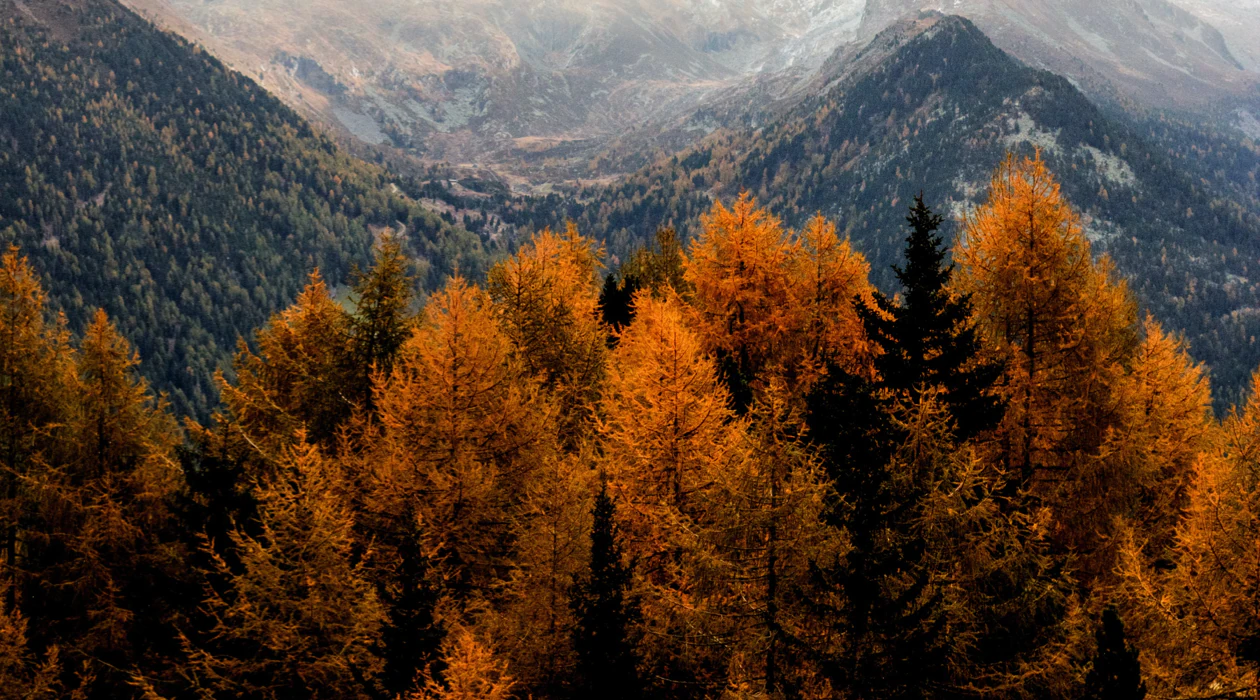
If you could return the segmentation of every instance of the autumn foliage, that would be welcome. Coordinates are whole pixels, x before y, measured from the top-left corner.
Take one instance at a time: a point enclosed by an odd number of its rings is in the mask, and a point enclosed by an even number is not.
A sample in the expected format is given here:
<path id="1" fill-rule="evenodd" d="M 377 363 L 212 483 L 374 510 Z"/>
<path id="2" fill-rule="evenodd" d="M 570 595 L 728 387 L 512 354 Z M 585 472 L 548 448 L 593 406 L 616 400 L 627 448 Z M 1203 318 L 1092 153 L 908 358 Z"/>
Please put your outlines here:
<path id="1" fill-rule="evenodd" d="M 491 269 L 484 286 L 458 275 L 421 300 L 398 241 L 384 240 L 376 263 L 338 300 L 317 271 L 292 306 L 239 346 L 235 367 L 219 376 L 223 402 L 211 425 L 178 425 L 137 374 L 137 356 L 102 313 L 76 338 L 47 308 L 36 274 L 15 249 L 0 264 L 0 697 L 284 698 L 295 697 L 502 700 L 533 698 L 929 698 L 1250 697 L 1260 683 L 1260 511 L 1255 464 L 1260 453 L 1260 401 L 1255 398 L 1220 422 L 1210 413 L 1208 376 L 1179 339 L 1139 314 L 1125 283 L 1092 251 L 1080 220 L 1040 158 L 1011 158 L 997 168 L 986 200 L 964 218 L 952 250 L 922 197 L 911 211 L 899 290 L 874 290 L 865 258 L 823 215 L 792 231 L 748 196 L 714 206 L 686 246 L 670 230 L 618 267 L 576 229 L 541 232 Z"/>

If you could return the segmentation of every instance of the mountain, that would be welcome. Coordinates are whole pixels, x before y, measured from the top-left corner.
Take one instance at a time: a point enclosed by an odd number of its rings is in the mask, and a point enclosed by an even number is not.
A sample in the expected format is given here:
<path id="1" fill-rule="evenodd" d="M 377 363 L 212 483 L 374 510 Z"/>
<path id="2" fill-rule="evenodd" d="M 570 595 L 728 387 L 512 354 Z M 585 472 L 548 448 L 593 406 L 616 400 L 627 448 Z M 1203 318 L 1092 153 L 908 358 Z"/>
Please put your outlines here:
<path id="1" fill-rule="evenodd" d="M 1218 27 L 1197 12 L 1207 14 L 1208 4 L 1224 0 L 1190 0 L 1196 4 L 1182 6 L 1171 0 L 1122 0 L 1106 2 L 1083 0 L 869 0 L 863 33 L 867 35 L 880 31 L 887 23 L 921 8 L 939 9 L 970 19 L 1000 47 L 1029 64 L 1069 77 L 1094 99 L 1132 100 L 1143 106 L 1169 109 L 1210 111 L 1223 103 L 1241 101 L 1251 104 L 1257 96 L 1260 75 L 1246 67 L 1234 53 L 1239 50 L 1253 50 L 1255 40 L 1241 40 L 1245 34 L 1231 33 L 1240 43 L 1230 44 Z M 1209 13 L 1219 20 L 1221 12 Z"/>
<path id="2" fill-rule="evenodd" d="M 522 163 L 570 157 L 638 125 L 689 111 L 715 91 L 753 74 L 784 69 L 826 53 L 857 36 L 862 0 L 589 0 L 385 0 L 370 3 L 298 2 L 291 0 L 130 0 L 134 6 L 223 53 L 238 68 L 295 105 L 370 144 L 396 145 L 431 160 L 500 165 L 510 172 Z M 800 46 L 815 47 L 798 55 Z"/>
<path id="3" fill-rule="evenodd" d="M 384 0 L 372 3 L 298 2 L 290 0 L 126 0 L 134 6 L 205 45 L 305 113 L 365 143 L 398 149 L 424 160 L 488 166 L 519 185 L 618 174 L 627 162 L 604 152 L 628 136 L 638 145 L 640 133 L 665 148 L 693 142 L 711 130 L 714 112 L 728 116 L 733 99 L 756 111 L 809 79 L 839 47 L 858 48 L 893 23 L 926 8 L 968 17 L 1001 47 L 1024 62 L 1068 77 L 1093 99 L 1127 107 L 1187 110 L 1260 130 L 1260 73 L 1256 73 L 1256 0 L 1172 0 L 778 0 L 758 2 L 753 0 Z"/>
<path id="4" fill-rule="evenodd" d="M 1260 359 L 1260 349 L 1252 339 L 1260 328 L 1260 291 L 1249 268 L 1260 256 L 1260 206 L 1254 189 L 1239 185 L 1260 177 L 1260 149 L 1232 134 L 1160 118 L 1140 123 L 1115 119 L 1094 105 L 1067 79 L 1024 65 L 996 47 L 972 22 L 930 13 L 889 28 L 862 51 L 836 59 L 799 102 L 760 126 L 716 131 L 689 150 L 669 156 L 612 185 L 587 188 L 570 201 L 554 196 L 531 210 L 504 215 L 526 228 L 574 219 L 583 231 L 607 240 L 614 255 L 625 255 L 661 225 L 673 224 L 689 235 L 714 199 L 731 199 L 745 189 L 795 227 L 817 212 L 835 218 L 872 262 L 877 283 L 891 284 L 890 266 L 902 252 L 905 208 L 919 190 L 944 211 L 958 215 L 984 197 L 990 172 L 1008 150 L 1025 153 L 1039 147 L 1082 216 L 1097 251 L 1110 253 L 1147 309 L 1189 338 L 1196 357 L 1211 364 L 1223 397 L 1241 388 Z"/>
<path id="5" fill-rule="evenodd" d="M 66 313 L 71 329 L 80 329 L 96 307 L 103 307 L 140 352 L 145 373 L 182 413 L 203 414 L 217 397 L 212 374 L 229 361 L 238 338 L 249 337 L 274 311 L 290 303 L 316 266 L 333 285 L 347 281 L 354 266 L 368 262 L 374 237 L 390 229 L 404 236 L 425 284 L 439 281 L 457 265 L 474 275 L 483 268 L 486 254 L 479 237 L 454 227 L 399 193 L 383 170 L 351 158 L 266 91 L 182 39 L 161 32 L 112 0 L 0 0 L 0 223 L 0 246 L 17 245 L 42 274 L 55 308 Z"/>

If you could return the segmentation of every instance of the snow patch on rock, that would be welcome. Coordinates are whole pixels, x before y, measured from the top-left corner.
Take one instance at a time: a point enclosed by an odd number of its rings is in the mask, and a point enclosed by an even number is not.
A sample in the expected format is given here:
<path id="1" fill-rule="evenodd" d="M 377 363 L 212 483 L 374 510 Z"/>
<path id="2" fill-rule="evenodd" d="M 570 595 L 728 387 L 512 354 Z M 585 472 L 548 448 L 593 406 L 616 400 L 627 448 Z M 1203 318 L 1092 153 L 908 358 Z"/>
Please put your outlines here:
<path id="1" fill-rule="evenodd" d="M 1009 148 L 1025 144 L 1031 145 L 1049 153 L 1060 155 L 1064 152 L 1058 140 L 1058 134 L 1057 130 L 1053 132 L 1042 129 L 1030 115 L 1025 112 L 1020 112 L 1017 116 L 1008 120 L 1008 133 L 1002 139 L 1003 143 Z"/>
<path id="2" fill-rule="evenodd" d="M 1099 175 L 1110 185 L 1133 188 L 1137 182 L 1136 176 L 1130 165 L 1126 161 L 1115 155 L 1106 153 L 1094 146 L 1079 146 L 1074 153 L 1078 156 L 1088 156 L 1094 163 Z"/>

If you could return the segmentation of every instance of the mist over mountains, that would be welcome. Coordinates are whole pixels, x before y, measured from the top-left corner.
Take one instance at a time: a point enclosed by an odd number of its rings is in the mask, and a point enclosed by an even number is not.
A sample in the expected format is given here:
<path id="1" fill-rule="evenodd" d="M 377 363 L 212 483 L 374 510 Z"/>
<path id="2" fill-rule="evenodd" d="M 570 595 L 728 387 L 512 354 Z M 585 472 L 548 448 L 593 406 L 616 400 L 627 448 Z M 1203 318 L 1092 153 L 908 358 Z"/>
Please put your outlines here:
<path id="1" fill-rule="evenodd" d="M 1247 20 L 1258 8 L 1213 0 L 1130 0 L 1102 3 L 1081 0 L 774 0 L 657 0 L 574 2 L 567 0 L 494 0 L 350 3 L 282 0 L 130 0 L 134 7 L 203 43 L 305 113 L 368 144 L 396 147 L 422 160 L 487 165 L 507 176 L 535 183 L 611 174 L 590 163 L 608 142 L 631 131 L 660 129 L 770 80 L 779 85 L 777 94 L 810 78 L 830 57 L 867 42 L 894 22 L 926 9 L 968 17 L 1001 48 L 1024 62 L 1068 77 L 1092 98 L 1135 109 L 1171 109 L 1209 116 L 1220 123 L 1254 130 L 1258 84 L 1255 23 Z M 691 128 L 692 139 L 713 128 Z"/>

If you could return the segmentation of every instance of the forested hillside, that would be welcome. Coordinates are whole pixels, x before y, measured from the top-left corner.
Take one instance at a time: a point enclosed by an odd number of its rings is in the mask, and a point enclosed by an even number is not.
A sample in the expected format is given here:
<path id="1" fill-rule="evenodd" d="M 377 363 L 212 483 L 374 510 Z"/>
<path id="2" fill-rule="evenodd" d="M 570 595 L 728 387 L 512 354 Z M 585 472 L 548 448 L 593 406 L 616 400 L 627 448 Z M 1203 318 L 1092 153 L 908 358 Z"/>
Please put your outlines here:
<path id="1" fill-rule="evenodd" d="M 793 230 L 745 197 L 712 205 L 687 247 L 668 235 L 629 256 L 611 283 L 601 275 L 601 247 L 575 229 L 542 232 L 491 269 L 483 286 L 455 276 L 416 314 L 402 247 L 386 238 L 348 311 L 313 274 L 296 302 L 259 329 L 254 350 L 241 351 L 214 422 L 182 430 L 138 378 L 131 349 L 102 311 L 73 342 L 53 316 L 31 264 L 13 250 L 0 257 L 0 532 L 0 691 L 21 698 L 405 698 L 412 700 L 861 698 L 1248 698 L 1260 680 L 1255 453 L 1260 407 L 1254 397 L 1222 422 L 1211 416 L 1209 380 L 1178 338 L 1138 311 L 1130 289 L 1105 257 L 1096 260 L 1082 224 L 1044 161 L 1011 157 L 1000 164 L 949 263 L 938 217 L 924 200 L 906 203 L 895 298 L 872 288 L 868 260 L 822 216 Z"/>
<path id="2" fill-rule="evenodd" d="M 589 235 L 608 241 L 610 251 L 622 257 L 663 225 L 674 225 L 685 238 L 698 231 L 698 218 L 716 198 L 731 198 L 746 190 L 791 226 L 801 226 L 818 211 L 834 218 L 872 263 L 875 283 L 887 287 L 899 248 L 898 225 L 903 207 L 919 190 L 953 203 L 945 230 L 954 234 L 956 218 L 986 192 L 986 173 L 1008 148 L 1028 154 L 1038 147 L 1085 218 L 1086 231 L 1099 250 L 1111 253 L 1120 272 L 1131 279 L 1140 301 L 1170 327 L 1186 333 L 1195 357 L 1210 363 L 1222 406 L 1239 397 L 1260 357 L 1260 348 L 1252 339 L 1260 328 L 1260 291 L 1249 268 L 1260 258 L 1260 213 L 1255 184 L 1260 171 L 1260 146 L 1168 119 L 1146 118 L 1137 123 L 1125 115 L 1102 113 L 1065 79 L 1023 66 L 999 50 L 967 20 L 954 17 L 926 16 L 894 26 L 861 54 L 834 65 L 811 97 L 758 129 L 720 130 L 697 146 L 608 186 L 590 187 L 572 199 L 553 197 L 539 204 L 518 204 L 505 218 L 527 225 L 557 224 L 570 217 Z"/>
<path id="3" fill-rule="evenodd" d="M 479 237 L 448 225 L 393 189 L 386 173 L 347 156 L 276 99 L 181 39 L 162 33 L 111 0 L 0 0 L 0 245 L 18 244 L 47 281 L 52 307 L 66 312 L 71 330 L 82 330 L 98 306 L 105 309 L 142 354 L 144 374 L 169 395 L 178 412 L 204 415 L 215 402 L 214 371 L 228 364 L 236 342 L 297 295 L 307 271 L 317 266 L 335 286 L 349 282 L 353 266 L 367 263 L 375 234 L 388 227 L 399 233 L 418 263 L 421 283 L 432 289 L 457 266 L 470 275 L 484 274 L 486 255 Z"/>

